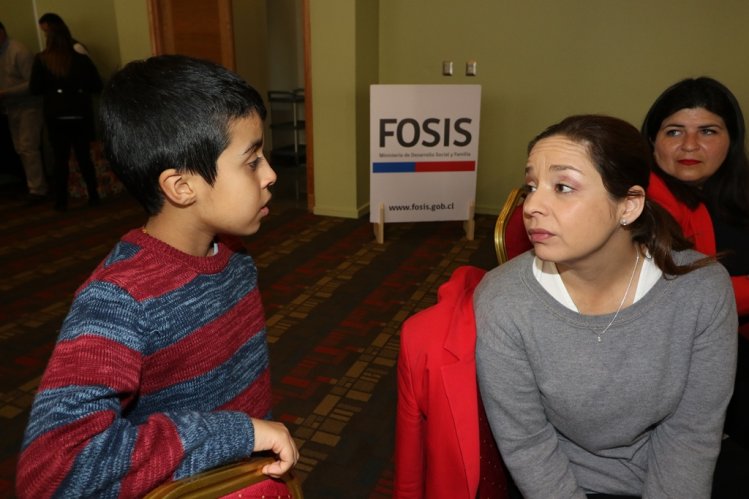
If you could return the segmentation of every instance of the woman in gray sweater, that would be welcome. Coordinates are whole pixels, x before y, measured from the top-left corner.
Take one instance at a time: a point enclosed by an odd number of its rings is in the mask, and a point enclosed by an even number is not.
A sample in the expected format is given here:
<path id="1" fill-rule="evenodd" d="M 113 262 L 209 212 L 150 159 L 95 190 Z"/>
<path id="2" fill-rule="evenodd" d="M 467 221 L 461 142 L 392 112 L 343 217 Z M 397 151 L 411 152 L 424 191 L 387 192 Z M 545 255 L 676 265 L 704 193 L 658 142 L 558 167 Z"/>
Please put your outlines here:
<path id="1" fill-rule="evenodd" d="M 606 497 L 708 498 L 721 441 L 723 423 L 735 372 L 737 316 L 729 276 L 721 265 L 691 250 L 671 217 L 645 197 L 653 155 L 635 128 L 621 120 L 603 115 L 572 116 L 545 130 L 530 143 L 525 178 L 528 194 L 523 206 L 524 223 L 534 249 L 489 272 L 476 290 L 477 364 L 480 390 L 491 426 L 507 466 L 526 499 Z"/>

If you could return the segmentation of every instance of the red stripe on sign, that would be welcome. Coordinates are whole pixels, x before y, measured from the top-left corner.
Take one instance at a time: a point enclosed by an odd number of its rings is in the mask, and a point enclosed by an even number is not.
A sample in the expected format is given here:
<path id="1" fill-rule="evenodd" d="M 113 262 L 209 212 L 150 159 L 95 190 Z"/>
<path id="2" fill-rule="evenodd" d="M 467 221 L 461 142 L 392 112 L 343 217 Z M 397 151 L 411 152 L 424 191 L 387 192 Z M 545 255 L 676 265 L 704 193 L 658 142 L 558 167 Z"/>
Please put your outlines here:
<path id="1" fill-rule="evenodd" d="M 457 161 L 455 162 L 417 162 L 415 165 L 415 172 L 443 172 L 466 171 L 475 171 L 475 161 Z"/>

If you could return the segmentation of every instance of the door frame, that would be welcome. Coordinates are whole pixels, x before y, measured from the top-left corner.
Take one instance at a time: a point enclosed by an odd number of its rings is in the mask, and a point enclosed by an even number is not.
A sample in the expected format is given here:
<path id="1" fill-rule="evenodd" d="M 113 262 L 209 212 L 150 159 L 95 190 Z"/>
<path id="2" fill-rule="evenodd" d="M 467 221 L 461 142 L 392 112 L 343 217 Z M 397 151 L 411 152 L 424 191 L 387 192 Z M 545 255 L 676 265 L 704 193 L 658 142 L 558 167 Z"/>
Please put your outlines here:
<path id="1" fill-rule="evenodd" d="M 234 43 L 234 37 L 232 11 L 232 0 L 216 0 L 218 4 L 219 16 L 219 21 L 222 26 L 220 31 L 221 41 L 221 64 L 234 72 L 236 69 Z M 149 20 L 149 32 L 153 55 L 159 55 L 164 54 L 167 49 L 163 40 L 163 34 L 161 29 L 163 24 L 171 24 L 171 17 L 168 13 L 163 11 L 160 4 L 160 0 L 148 0 L 147 5 Z"/>
<path id="2" fill-rule="evenodd" d="M 314 158 L 312 84 L 312 78 L 310 12 L 310 0 L 302 0 L 302 18 L 304 65 L 305 126 L 306 162 L 307 209 L 312 212 L 315 206 L 314 185 Z M 149 31 L 152 50 L 153 55 L 163 54 L 164 48 L 162 40 L 161 25 L 164 15 L 159 6 L 159 0 L 147 0 L 147 4 L 149 20 Z M 233 25 L 231 21 L 232 5 L 230 0 L 219 0 L 220 6 L 229 17 L 230 23 L 227 33 L 231 40 L 231 65 L 230 69 L 234 70 L 234 60 Z"/>

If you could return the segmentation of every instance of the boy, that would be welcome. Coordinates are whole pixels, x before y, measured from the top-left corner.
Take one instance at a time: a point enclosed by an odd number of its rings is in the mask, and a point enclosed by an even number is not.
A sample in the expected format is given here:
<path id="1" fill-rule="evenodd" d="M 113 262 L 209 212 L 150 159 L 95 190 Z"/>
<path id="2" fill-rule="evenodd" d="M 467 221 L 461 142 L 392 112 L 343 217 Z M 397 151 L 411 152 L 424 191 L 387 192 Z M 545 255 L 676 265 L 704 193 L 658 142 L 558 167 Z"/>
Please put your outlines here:
<path id="1" fill-rule="evenodd" d="M 114 75 L 103 92 L 100 110 L 106 154 L 116 174 L 150 215 L 144 226 L 127 233 L 77 292 L 36 395 L 18 464 L 17 489 L 19 497 L 139 497 L 166 480 L 181 478 L 270 449 L 278 458 L 262 472 L 278 477 L 294 465 L 299 453 L 286 427 L 268 420 L 271 399 L 266 334 L 254 263 L 228 236 L 246 236 L 257 231 L 271 197 L 269 188 L 277 178 L 263 154 L 263 121 L 267 112 L 258 93 L 233 73 L 215 64 L 181 56 L 161 56 L 131 63 Z"/>

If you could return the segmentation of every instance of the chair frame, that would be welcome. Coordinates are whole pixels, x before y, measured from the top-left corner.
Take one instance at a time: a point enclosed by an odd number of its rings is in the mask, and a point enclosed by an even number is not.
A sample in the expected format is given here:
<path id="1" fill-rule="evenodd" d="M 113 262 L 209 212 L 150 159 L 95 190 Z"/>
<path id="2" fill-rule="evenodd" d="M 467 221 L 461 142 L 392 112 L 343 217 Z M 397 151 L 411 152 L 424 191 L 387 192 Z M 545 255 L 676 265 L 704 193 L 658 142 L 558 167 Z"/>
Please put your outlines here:
<path id="1" fill-rule="evenodd" d="M 215 468 L 184 479 L 166 483 L 158 487 L 146 495 L 144 499 L 204 499 L 219 498 L 271 478 L 262 473 L 263 466 L 274 462 L 273 457 L 258 457 Z M 292 474 L 288 473 L 279 478 L 285 483 L 293 499 L 303 499 L 303 495 L 300 482 Z"/>
<path id="2" fill-rule="evenodd" d="M 505 201 L 495 223 L 494 238 L 495 251 L 499 264 L 505 263 L 508 259 L 506 244 L 506 233 L 507 223 L 516 208 L 523 203 L 526 196 L 526 189 L 517 187 L 512 189 Z"/>

